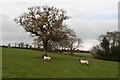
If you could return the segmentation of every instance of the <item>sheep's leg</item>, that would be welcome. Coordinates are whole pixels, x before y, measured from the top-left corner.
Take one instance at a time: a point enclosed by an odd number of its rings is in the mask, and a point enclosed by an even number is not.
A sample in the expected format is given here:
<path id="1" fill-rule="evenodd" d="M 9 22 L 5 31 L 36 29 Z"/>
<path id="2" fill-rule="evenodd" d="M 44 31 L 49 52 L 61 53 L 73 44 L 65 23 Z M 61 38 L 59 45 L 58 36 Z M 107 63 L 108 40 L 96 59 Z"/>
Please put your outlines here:
<path id="1" fill-rule="evenodd" d="M 88 65 L 89 65 L 88 61 L 87 64 Z"/>
<path id="2" fill-rule="evenodd" d="M 44 60 L 45 62 L 45 59 Z"/>
<path id="3" fill-rule="evenodd" d="M 51 59 L 48 60 L 51 62 Z"/>
<path id="4" fill-rule="evenodd" d="M 48 61 L 49 63 L 49 59 L 47 59 Z"/>
<path id="5" fill-rule="evenodd" d="M 86 63 L 88 65 L 89 65 L 87 61 Z"/>

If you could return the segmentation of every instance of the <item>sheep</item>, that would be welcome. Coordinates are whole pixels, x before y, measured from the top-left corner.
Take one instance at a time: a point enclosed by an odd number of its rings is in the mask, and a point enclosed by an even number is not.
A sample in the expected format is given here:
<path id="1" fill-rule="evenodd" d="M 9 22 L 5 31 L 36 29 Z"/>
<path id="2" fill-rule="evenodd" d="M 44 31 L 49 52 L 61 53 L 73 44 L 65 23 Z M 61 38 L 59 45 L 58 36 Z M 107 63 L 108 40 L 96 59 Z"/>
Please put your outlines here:
<path id="1" fill-rule="evenodd" d="M 80 64 L 85 64 L 89 65 L 89 64 L 88 60 L 84 60 L 80 59 L 79 58 Z"/>
<path id="2" fill-rule="evenodd" d="M 51 57 L 44 56 L 43 58 L 45 62 L 47 59 L 47 61 L 51 61 Z"/>

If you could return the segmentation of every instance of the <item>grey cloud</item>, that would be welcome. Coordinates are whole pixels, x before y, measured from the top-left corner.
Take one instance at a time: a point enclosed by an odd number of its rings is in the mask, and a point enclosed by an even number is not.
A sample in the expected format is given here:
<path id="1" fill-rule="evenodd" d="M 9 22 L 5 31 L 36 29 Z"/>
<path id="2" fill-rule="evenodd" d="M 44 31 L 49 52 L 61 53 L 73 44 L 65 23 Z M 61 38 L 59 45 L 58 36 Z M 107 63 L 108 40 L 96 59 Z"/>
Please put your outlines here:
<path id="1" fill-rule="evenodd" d="M 79 38 L 83 38 L 82 39 L 84 43 L 84 47 L 80 49 L 88 49 L 92 46 L 98 43 L 97 39 L 100 34 L 103 34 L 107 32 L 108 31 L 113 31 L 118 29 L 117 20 L 117 2 L 111 1 L 112 2 L 101 1 L 93 3 L 96 0 L 92 0 L 93 2 L 90 1 L 88 2 L 82 0 L 74 2 L 73 0 L 69 2 L 65 1 L 49 1 L 31 2 L 27 2 L 19 3 L 21 2 L 13 3 L 7 3 L 7 7 L 6 5 L 5 7 L 6 3 L 3 5 L 3 9 L 4 9 L 2 13 L 5 14 L 7 15 L 3 15 L 2 14 L 3 18 L 2 23 L 3 23 L 2 27 L 3 39 L 3 43 L 7 43 L 10 42 L 14 43 L 16 41 L 20 41 L 32 43 L 32 38 L 29 37 L 29 34 L 26 33 L 22 27 L 16 25 L 13 20 L 14 17 L 19 16 L 25 12 L 28 7 L 36 5 L 42 6 L 43 5 L 54 6 L 58 8 L 62 8 L 67 11 L 67 15 L 68 15 L 72 18 L 63 22 L 69 26 L 67 27 L 69 27 L 74 30 Z M 8 17 L 9 15 L 10 17 Z"/>
<path id="2" fill-rule="evenodd" d="M 15 24 L 15 22 L 13 21 L 14 20 L 9 17 L 5 15 L 2 15 L 2 43 L 5 44 L 11 43 L 15 43 L 18 42 L 16 43 L 21 42 L 32 43 L 32 38 L 28 35 L 30 34 L 26 33 L 22 27 Z"/>

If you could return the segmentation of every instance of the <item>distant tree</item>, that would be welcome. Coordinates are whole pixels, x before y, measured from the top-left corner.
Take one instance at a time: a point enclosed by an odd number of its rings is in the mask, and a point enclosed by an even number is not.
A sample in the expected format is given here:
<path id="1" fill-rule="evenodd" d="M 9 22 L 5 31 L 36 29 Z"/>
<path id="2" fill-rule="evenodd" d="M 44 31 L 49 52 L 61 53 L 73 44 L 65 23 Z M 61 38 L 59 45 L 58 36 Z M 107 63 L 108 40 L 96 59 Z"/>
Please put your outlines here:
<path id="1" fill-rule="evenodd" d="M 19 42 L 18 45 L 19 49 L 21 46 Z"/>
<path id="2" fill-rule="evenodd" d="M 22 49 L 23 47 L 24 49 L 24 42 L 21 42 L 20 44 Z"/>
<path id="3" fill-rule="evenodd" d="M 41 39 L 43 44 L 44 50 L 44 51 L 42 58 L 45 55 L 47 55 L 47 48 L 48 42 L 51 38 L 51 34 L 52 34 L 54 30 L 57 30 L 61 28 L 63 21 L 69 18 L 69 17 L 65 15 L 67 13 L 64 10 L 55 8 L 53 7 L 44 6 L 40 7 L 38 6 L 34 6 L 36 7 L 32 7 L 28 8 L 28 9 L 27 13 L 23 14 L 24 15 L 17 17 L 19 18 L 15 18 L 15 21 L 19 24 L 23 26 L 23 28 L 27 31 L 25 32 L 30 32 L 32 36 L 39 36 Z"/>
<path id="4" fill-rule="evenodd" d="M 52 50 L 56 50 L 54 51 L 60 50 L 60 45 L 59 41 L 53 41 L 55 42 L 52 41 L 50 42 L 52 46 Z"/>
<path id="5" fill-rule="evenodd" d="M 108 32 L 104 35 L 100 35 L 99 38 L 99 39 L 101 42 L 103 38 L 106 38 L 108 40 L 109 44 L 109 48 L 112 48 L 116 46 L 120 45 L 120 32 L 116 31 L 112 32 Z"/>
<path id="6" fill-rule="evenodd" d="M 17 43 L 15 43 L 15 47 L 17 47 Z"/>
<path id="7" fill-rule="evenodd" d="M 73 53 L 73 51 L 79 47 L 80 45 L 81 47 L 82 41 L 81 39 L 76 37 L 76 35 L 74 31 L 70 29 L 67 29 L 65 30 L 67 34 L 65 38 L 61 38 L 59 42 L 59 44 L 55 45 L 61 48 L 62 49 L 67 49 L 68 50 L 69 49 L 72 55 Z"/>
<path id="8" fill-rule="evenodd" d="M 66 42 L 65 44 L 68 49 L 69 49 L 71 54 L 73 54 L 73 51 L 79 47 L 81 46 L 82 42 L 82 40 L 81 39 L 76 37 L 77 36 L 71 36 L 73 37 L 69 37 Z"/>
<path id="9" fill-rule="evenodd" d="M 29 44 L 25 44 L 26 48 L 29 48 Z"/>
<path id="10" fill-rule="evenodd" d="M 10 48 L 11 46 L 10 42 L 7 47 Z"/>
<path id="11" fill-rule="evenodd" d="M 103 34 L 99 36 L 99 38 L 100 44 L 98 46 L 94 46 L 91 51 L 91 52 L 94 56 L 95 57 L 101 59 L 105 59 L 110 60 L 119 61 L 119 57 L 117 56 L 119 56 L 120 48 L 120 32 L 116 31 L 112 32 L 107 32 L 107 33 L 103 35 Z"/>
<path id="12" fill-rule="evenodd" d="M 82 42 L 83 41 L 79 38 L 73 38 L 75 39 L 71 39 L 69 40 L 70 44 L 69 46 L 71 53 L 72 55 L 73 53 L 73 51 L 79 47 L 81 46 Z"/>
<path id="13" fill-rule="evenodd" d="M 109 42 L 107 38 L 105 37 L 104 36 L 101 43 L 100 43 L 103 50 L 104 50 L 105 54 L 108 54 L 109 52 Z"/>
<path id="14" fill-rule="evenodd" d="M 102 56 L 106 54 L 105 53 L 103 49 L 102 49 L 100 45 L 95 45 L 97 46 L 93 46 L 91 50 L 91 54 L 92 54 L 94 58 L 101 59 L 102 59 Z"/>
<path id="15" fill-rule="evenodd" d="M 29 48 L 30 48 L 31 50 L 32 46 L 31 44 Z"/>
<path id="16" fill-rule="evenodd" d="M 24 48 L 24 42 L 20 42 L 19 44 L 18 42 L 18 47 L 20 48 Z"/>

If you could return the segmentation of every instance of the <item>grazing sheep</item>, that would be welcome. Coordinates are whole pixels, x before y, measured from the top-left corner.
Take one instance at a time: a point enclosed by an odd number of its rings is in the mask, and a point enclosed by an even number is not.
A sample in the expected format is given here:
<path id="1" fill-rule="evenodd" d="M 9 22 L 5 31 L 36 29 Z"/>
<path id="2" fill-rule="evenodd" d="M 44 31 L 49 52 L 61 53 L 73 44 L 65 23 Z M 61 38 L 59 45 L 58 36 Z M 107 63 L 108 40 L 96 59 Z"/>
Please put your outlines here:
<path id="1" fill-rule="evenodd" d="M 51 61 L 51 57 L 44 56 L 43 58 L 45 62 L 47 59 L 47 61 Z"/>
<path id="2" fill-rule="evenodd" d="M 80 59 L 79 58 L 80 64 L 85 64 L 89 65 L 89 64 L 88 60 L 84 60 Z"/>

